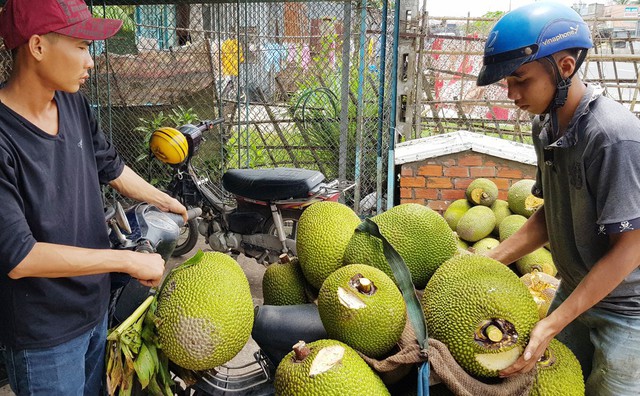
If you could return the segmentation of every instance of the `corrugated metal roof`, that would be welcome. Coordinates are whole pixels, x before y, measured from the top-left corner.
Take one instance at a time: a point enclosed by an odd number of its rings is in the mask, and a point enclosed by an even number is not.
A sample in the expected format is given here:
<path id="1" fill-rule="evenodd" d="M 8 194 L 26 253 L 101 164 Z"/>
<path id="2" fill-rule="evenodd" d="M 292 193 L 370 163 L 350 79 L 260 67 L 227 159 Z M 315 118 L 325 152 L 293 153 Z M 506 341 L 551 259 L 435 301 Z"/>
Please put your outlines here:
<path id="1" fill-rule="evenodd" d="M 526 164 L 536 165 L 537 161 L 533 145 L 521 143 L 461 130 L 462 131 L 453 132 L 409 141 L 397 144 L 395 152 L 395 163 L 399 165 L 411 162 L 415 162 L 450 154 L 471 150 L 472 151 Z"/>

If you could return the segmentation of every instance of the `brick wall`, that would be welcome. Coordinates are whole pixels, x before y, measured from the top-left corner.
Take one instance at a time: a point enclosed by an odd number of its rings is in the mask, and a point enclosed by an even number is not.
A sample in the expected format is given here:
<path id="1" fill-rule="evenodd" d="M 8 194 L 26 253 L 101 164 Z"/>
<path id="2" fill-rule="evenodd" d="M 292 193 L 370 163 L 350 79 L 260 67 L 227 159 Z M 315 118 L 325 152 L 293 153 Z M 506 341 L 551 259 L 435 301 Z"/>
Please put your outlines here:
<path id="1" fill-rule="evenodd" d="M 508 188 L 517 181 L 523 179 L 535 179 L 536 166 L 478 153 L 469 150 L 462 152 L 428 159 L 420 162 L 406 163 L 401 166 L 400 183 L 400 203 L 417 203 L 426 205 L 442 214 L 452 201 L 465 197 L 465 191 L 472 180 L 480 177 L 489 179 L 495 182 L 499 190 L 499 198 L 506 200 Z"/>

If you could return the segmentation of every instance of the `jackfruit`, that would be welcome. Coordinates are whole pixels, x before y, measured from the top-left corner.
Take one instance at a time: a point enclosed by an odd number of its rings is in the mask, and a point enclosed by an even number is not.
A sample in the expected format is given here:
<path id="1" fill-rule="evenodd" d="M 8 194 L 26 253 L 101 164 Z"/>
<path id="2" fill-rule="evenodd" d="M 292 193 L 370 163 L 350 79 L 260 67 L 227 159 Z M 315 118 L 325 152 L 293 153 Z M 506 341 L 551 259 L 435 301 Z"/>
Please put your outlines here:
<path id="1" fill-rule="evenodd" d="M 543 247 L 541 247 L 517 260 L 516 263 L 516 267 L 520 274 L 525 274 L 537 270 L 553 276 L 557 275 L 557 270 L 553 260 L 551 252 Z"/>
<path id="2" fill-rule="evenodd" d="M 512 235 L 524 225 L 527 220 L 527 218 L 521 215 L 514 214 L 504 218 L 499 227 L 499 239 L 501 242 L 505 240 Z"/>
<path id="3" fill-rule="evenodd" d="M 370 357 L 377 358 L 382 357 L 396 345 L 406 324 L 406 306 L 402 295 L 393 280 L 379 269 L 363 264 L 351 264 L 337 270 L 326 279 L 321 288 L 318 297 L 318 310 L 324 327 L 329 337 L 343 342 L 355 349 Z"/>
<path id="4" fill-rule="evenodd" d="M 509 205 L 507 201 L 498 199 L 491 205 L 492 212 L 493 211 L 496 218 L 496 225 L 493 231 L 493 235 L 499 236 L 499 226 L 503 219 L 508 216 L 513 214 L 509 208 Z"/>
<path id="5" fill-rule="evenodd" d="M 485 256 L 474 254 L 456 256 L 441 265 L 426 286 L 421 300 L 429 335 L 445 344 L 458 364 L 472 375 L 487 377 L 496 377 L 499 371 L 513 364 L 522 353 L 528 341 L 530 331 L 538 320 L 538 310 L 526 286 L 508 267 L 497 261 Z"/>
<path id="6" fill-rule="evenodd" d="M 297 246 L 297 253 L 304 276 L 314 288 L 319 289 L 326 277 L 342 265 L 342 259 L 345 249 L 361 220 L 352 209 L 341 203 L 330 201 L 322 201 L 310 205 L 302 214 L 298 223 Z"/>
<path id="7" fill-rule="evenodd" d="M 472 206 L 470 202 L 466 199 L 458 199 L 450 204 L 443 214 L 444 219 L 445 219 L 452 231 L 456 231 L 457 225 L 460 219 Z"/>
<path id="8" fill-rule="evenodd" d="M 491 206 L 498 197 L 498 189 L 496 184 L 492 181 L 485 178 L 477 178 L 471 182 L 466 191 L 466 196 L 469 202 L 475 205 Z"/>
<path id="9" fill-rule="evenodd" d="M 320 340 L 307 344 L 302 341 L 293 346 L 293 351 L 286 355 L 279 364 L 275 372 L 274 386 L 276 396 L 326 396 L 365 395 L 378 396 L 389 395 L 388 390 L 380 378 L 358 354 L 358 353 L 347 345 L 335 340 Z"/>
<path id="10" fill-rule="evenodd" d="M 479 205 L 481 206 L 475 206 L 468 210 L 462 217 L 458 223 L 456 232 L 457 232 L 460 238 L 468 242 L 476 242 L 490 235 L 494 229 L 496 220 L 493 212 L 489 207 Z"/>
<path id="11" fill-rule="evenodd" d="M 508 191 L 508 199 L 509 207 L 512 212 L 529 218 L 536 210 L 542 206 L 544 202 L 543 199 L 535 197 L 531 192 L 532 188 L 536 181 L 529 179 L 523 179 L 513 184 Z"/>
<path id="12" fill-rule="evenodd" d="M 498 246 L 500 242 L 497 239 L 489 237 L 487 237 L 478 241 L 472 245 L 472 249 L 473 248 L 475 253 L 481 254 L 490 250 Z"/>
<path id="13" fill-rule="evenodd" d="M 410 272 L 414 285 L 419 289 L 423 288 L 435 270 L 440 264 L 454 255 L 458 251 L 455 236 L 442 216 L 430 208 L 417 204 L 410 203 L 396 206 L 385 212 L 371 218 L 378 226 L 382 234 L 400 255 L 404 260 Z M 387 274 L 390 278 L 395 279 L 389 265 L 384 257 L 381 240 L 362 232 L 356 232 L 347 246 L 344 255 L 344 264 L 367 264 L 380 269 Z"/>
<path id="14" fill-rule="evenodd" d="M 585 386 L 581 367 L 579 362 L 571 350 L 559 341 L 553 338 L 542 357 L 537 361 L 537 367 L 536 380 L 530 394 L 532 396 L 583 396 L 585 393 Z"/>
<path id="15" fill-rule="evenodd" d="M 156 314 L 159 320 L 157 327 L 161 347 L 171 361 L 189 370 L 207 370 L 223 364 L 232 359 L 243 347 L 249 339 L 253 324 L 253 302 L 248 281 L 242 269 L 234 259 L 224 253 L 199 251 L 194 256 L 172 271 L 167 277 L 158 295 Z"/>
<path id="16" fill-rule="evenodd" d="M 538 307 L 539 318 L 542 319 L 546 317 L 551 303 L 553 300 L 560 282 L 557 278 L 546 273 L 535 270 L 533 272 L 527 273 L 521 276 L 521 280 L 529 290 L 534 300 Z"/>
<path id="17" fill-rule="evenodd" d="M 456 239 L 457 245 L 459 249 L 465 249 L 465 250 L 469 248 L 469 244 L 465 241 L 460 238 L 456 232 L 454 232 L 454 235 Z"/>
<path id="18" fill-rule="evenodd" d="M 308 294 L 306 286 L 306 280 L 303 274 L 297 257 L 291 258 L 285 254 L 280 257 L 280 263 L 274 263 L 268 266 L 263 276 L 262 282 L 263 300 L 265 305 L 293 305 L 308 303 Z"/>

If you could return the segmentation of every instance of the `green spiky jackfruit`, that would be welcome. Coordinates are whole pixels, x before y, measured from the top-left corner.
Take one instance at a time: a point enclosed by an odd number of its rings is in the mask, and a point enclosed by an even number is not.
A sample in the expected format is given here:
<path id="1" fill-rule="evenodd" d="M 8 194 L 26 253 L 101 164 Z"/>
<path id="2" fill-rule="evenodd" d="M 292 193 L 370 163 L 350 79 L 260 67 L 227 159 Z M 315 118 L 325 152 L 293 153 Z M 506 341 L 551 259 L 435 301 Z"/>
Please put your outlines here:
<path id="1" fill-rule="evenodd" d="M 524 216 L 528 218 L 539 208 L 543 205 L 543 200 L 534 196 L 531 192 L 532 188 L 535 184 L 535 180 L 527 179 L 523 179 L 513 184 L 508 191 L 508 201 L 510 210 L 514 213 Z"/>
<path id="2" fill-rule="evenodd" d="M 391 350 L 398 342 L 406 323 L 406 308 L 404 300 L 398 288 L 392 279 L 379 269 L 364 264 L 351 264 L 338 269 L 327 278 L 320 289 L 318 297 L 318 309 L 320 317 L 329 337 L 343 342 L 355 349 L 370 357 L 377 358 L 381 357 Z"/>
<path id="3" fill-rule="evenodd" d="M 537 270 L 553 276 L 557 275 L 557 271 L 551 252 L 545 248 L 541 247 L 517 260 L 516 263 L 516 267 L 521 274 L 525 274 Z"/>
<path id="4" fill-rule="evenodd" d="M 476 376 L 491 377 L 497 376 L 499 371 L 514 363 L 524 350 L 531 330 L 538 320 L 538 309 L 527 288 L 519 278 L 506 266 L 497 261 L 482 255 L 473 254 L 456 256 L 441 265 L 426 286 L 422 299 L 422 304 L 429 335 L 445 344 L 456 361 L 469 373 Z"/>
<path id="5" fill-rule="evenodd" d="M 466 199 L 458 199 L 450 204 L 443 214 L 444 219 L 445 219 L 452 231 L 456 231 L 457 225 L 460 219 L 472 206 L 470 202 Z"/>
<path id="6" fill-rule="evenodd" d="M 401 204 L 371 218 L 378 226 L 382 234 L 401 256 L 409 269 L 414 285 L 419 289 L 424 288 L 429 278 L 440 264 L 454 255 L 457 251 L 457 245 L 455 237 L 445 220 L 436 212 L 428 207 L 416 204 Z M 344 264 L 367 264 L 380 269 L 393 279 L 393 273 L 383 254 L 382 245 L 379 239 L 362 232 L 355 232 L 344 253 Z"/>
<path id="7" fill-rule="evenodd" d="M 306 279 L 314 288 L 319 289 L 326 277 L 342 265 L 342 260 L 345 249 L 361 220 L 352 209 L 341 203 L 330 201 L 323 201 L 312 204 L 304 211 L 299 220 L 297 239 L 297 252 L 301 267 Z"/>
<path id="8" fill-rule="evenodd" d="M 500 242 L 497 239 L 488 237 L 480 240 L 473 244 L 472 247 L 475 251 L 477 253 L 487 252 L 488 251 L 498 246 Z"/>
<path id="9" fill-rule="evenodd" d="M 466 191 L 466 196 L 469 202 L 475 205 L 491 206 L 498 197 L 498 189 L 496 184 L 491 180 L 484 178 L 477 178 L 471 182 Z"/>
<path id="10" fill-rule="evenodd" d="M 476 242 L 488 236 L 494 230 L 496 221 L 494 212 L 490 208 L 480 205 L 471 208 L 464 214 L 458 223 L 456 232 L 457 232 L 460 238 L 468 242 Z"/>
<path id="11" fill-rule="evenodd" d="M 493 231 L 493 235 L 499 236 L 499 226 L 503 219 L 514 213 L 509 209 L 509 205 L 507 201 L 498 199 L 490 206 L 495 215 L 496 219 L 496 225 Z"/>
<path id="12" fill-rule="evenodd" d="M 335 340 L 320 340 L 307 344 L 300 342 L 294 346 L 293 351 L 286 355 L 279 364 L 276 370 L 274 384 L 276 396 L 332 396 L 355 395 L 382 396 L 390 395 L 388 390 L 380 378 L 356 352 L 347 345 Z"/>
<path id="13" fill-rule="evenodd" d="M 527 220 L 527 218 L 521 215 L 514 214 L 504 218 L 499 227 L 499 239 L 501 242 L 505 240 L 512 235 L 519 229 L 522 227 Z"/>
<path id="14" fill-rule="evenodd" d="M 305 279 L 298 260 L 295 256 L 292 260 L 286 259 L 285 262 L 274 263 L 268 266 L 263 276 L 262 282 L 263 300 L 265 305 L 292 305 L 303 304 L 309 302 Z"/>
<path id="15" fill-rule="evenodd" d="M 536 380 L 530 394 L 532 396 L 583 396 L 585 393 L 585 386 L 581 367 L 579 362 L 571 350 L 559 341 L 554 338 L 550 343 L 545 353 L 537 363 L 537 373 Z"/>
<path id="16" fill-rule="evenodd" d="M 167 277 L 157 298 L 156 314 L 159 320 L 157 327 L 161 347 L 168 357 L 179 366 L 192 370 L 208 370 L 223 364 L 232 359 L 243 347 L 249 339 L 253 324 L 253 302 L 248 281 L 242 269 L 234 259 L 224 253 L 199 251 L 194 256 L 172 271 Z"/>

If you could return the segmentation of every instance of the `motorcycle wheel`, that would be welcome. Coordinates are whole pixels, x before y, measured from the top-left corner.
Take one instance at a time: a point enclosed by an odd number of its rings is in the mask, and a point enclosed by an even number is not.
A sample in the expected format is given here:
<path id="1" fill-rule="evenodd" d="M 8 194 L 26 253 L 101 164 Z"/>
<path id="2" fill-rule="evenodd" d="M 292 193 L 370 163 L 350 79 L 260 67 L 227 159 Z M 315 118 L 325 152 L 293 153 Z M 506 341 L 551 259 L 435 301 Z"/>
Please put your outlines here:
<path id="1" fill-rule="evenodd" d="M 297 236 L 298 222 L 301 215 L 303 211 L 295 210 L 282 210 L 282 216 L 283 224 L 287 239 L 295 240 Z M 273 218 L 269 218 L 265 223 L 263 230 L 263 233 L 278 236 L 276 227 L 274 223 Z"/>
<path id="2" fill-rule="evenodd" d="M 172 254 L 172 257 L 178 257 L 183 255 L 191 251 L 195 246 L 197 242 L 199 236 L 198 229 L 198 223 L 197 219 L 192 219 L 185 224 L 180 230 L 180 235 L 176 246 Z"/>

